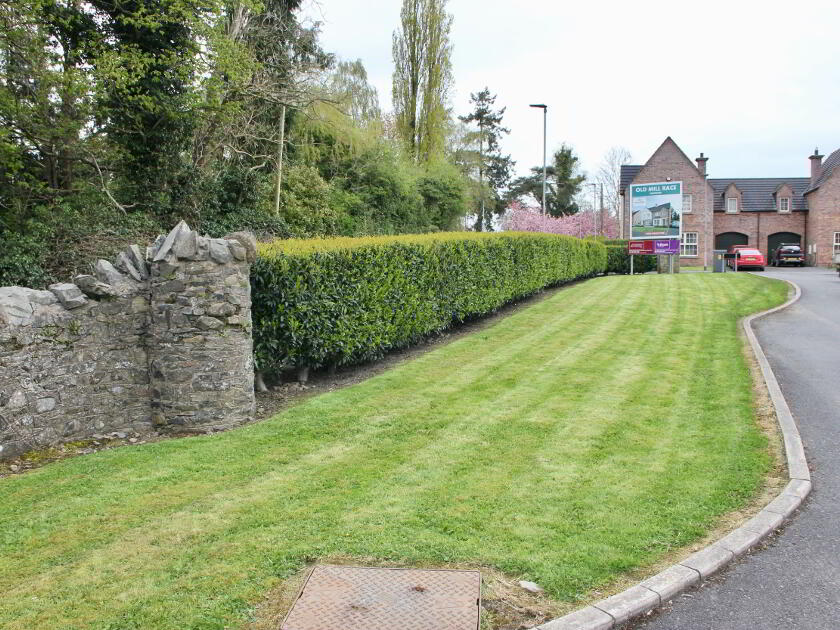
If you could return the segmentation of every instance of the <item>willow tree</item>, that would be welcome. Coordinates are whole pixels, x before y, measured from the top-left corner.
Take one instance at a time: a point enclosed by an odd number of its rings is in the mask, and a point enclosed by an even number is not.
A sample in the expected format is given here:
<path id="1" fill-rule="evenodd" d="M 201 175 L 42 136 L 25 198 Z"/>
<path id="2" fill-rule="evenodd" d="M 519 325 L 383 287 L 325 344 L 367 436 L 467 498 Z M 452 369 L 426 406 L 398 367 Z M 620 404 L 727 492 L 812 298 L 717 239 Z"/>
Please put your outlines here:
<path id="1" fill-rule="evenodd" d="M 452 81 L 451 57 L 452 47 L 450 40 L 452 16 L 445 11 L 446 0 L 403 0 L 400 27 L 393 34 L 393 54 L 394 66 L 392 95 L 398 135 L 416 161 L 429 161 L 443 154 L 448 115 L 447 100 Z"/>

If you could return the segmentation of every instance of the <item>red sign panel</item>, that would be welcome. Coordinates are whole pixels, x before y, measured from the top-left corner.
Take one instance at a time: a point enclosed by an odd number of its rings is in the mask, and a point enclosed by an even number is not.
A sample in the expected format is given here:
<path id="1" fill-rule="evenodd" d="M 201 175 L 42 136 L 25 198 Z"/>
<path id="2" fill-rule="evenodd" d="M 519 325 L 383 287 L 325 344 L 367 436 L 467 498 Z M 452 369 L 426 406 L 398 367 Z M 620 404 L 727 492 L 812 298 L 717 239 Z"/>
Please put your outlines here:
<path id="1" fill-rule="evenodd" d="M 628 254 L 633 255 L 673 254 L 679 254 L 679 239 L 657 239 L 655 240 L 644 240 L 630 241 L 628 244 Z"/>
<path id="2" fill-rule="evenodd" d="M 631 255 L 649 255 L 654 254 L 654 240 L 637 240 L 628 242 L 628 253 Z"/>

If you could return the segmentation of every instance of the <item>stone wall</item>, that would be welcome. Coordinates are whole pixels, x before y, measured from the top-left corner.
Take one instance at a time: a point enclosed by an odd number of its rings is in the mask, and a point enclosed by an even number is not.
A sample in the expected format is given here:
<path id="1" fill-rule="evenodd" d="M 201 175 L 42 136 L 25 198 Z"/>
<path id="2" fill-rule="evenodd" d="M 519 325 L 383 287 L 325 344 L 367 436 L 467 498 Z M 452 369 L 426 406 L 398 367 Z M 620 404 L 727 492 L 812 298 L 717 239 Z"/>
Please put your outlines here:
<path id="1" fill-rule="evenodd" d="M 115 430 L 148 431 L 166 429 L 209 431 L 229 427 L 253 419 L 254 405 L 249 270 L 255 255 L 254 237 L 240 232 L 219 240 L 200 237 L 183 222 L 144 251 L 134 244 L 111 263 L 102 259 L 94 265 L 92 274 L 74 277 L 74 282 L 51 285 L 47 292 L 20 287 L 0 287 L 0 458 L 8 458 L 32 449 Z"/>

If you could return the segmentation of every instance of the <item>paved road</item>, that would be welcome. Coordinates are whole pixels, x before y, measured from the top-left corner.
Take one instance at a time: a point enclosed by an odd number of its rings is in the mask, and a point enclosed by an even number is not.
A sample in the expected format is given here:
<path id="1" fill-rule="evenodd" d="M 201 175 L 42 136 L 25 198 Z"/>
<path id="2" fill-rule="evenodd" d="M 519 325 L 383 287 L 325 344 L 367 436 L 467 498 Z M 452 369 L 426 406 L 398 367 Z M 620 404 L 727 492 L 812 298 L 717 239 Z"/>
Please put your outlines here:
<path id="1" fill-rule="evenodd" d="M 680 597 L 652 618 L 632 627 L 643 630 L 840 630 L 840 280 L 836 272 L 810 268 L 769 269 L 764 275 L 792 280 L 802 287 L 801 301 L 786 310 L 756 322 L 754 328 L 799 426 L 811 468 L 814 489 L 799 513 L 765 549 L 749 555 L 700 589 Z"/>

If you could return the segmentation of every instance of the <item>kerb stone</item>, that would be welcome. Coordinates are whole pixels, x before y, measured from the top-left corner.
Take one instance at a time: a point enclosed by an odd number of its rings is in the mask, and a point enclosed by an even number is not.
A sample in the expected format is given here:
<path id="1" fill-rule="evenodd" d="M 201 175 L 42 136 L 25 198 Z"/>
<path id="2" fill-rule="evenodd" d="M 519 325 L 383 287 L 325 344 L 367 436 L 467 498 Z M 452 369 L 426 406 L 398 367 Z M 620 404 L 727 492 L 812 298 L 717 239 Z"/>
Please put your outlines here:
<path id="1" fill-rule="evenodd" d="M 684 566 L 694 569 L 700 574 L 701 578 L 705 579 L 718 571 L 733 559 L 734 555 L 732 551 L 716 545 L 711 545 L 680 562 Z"/>
<path id="2" fill-rule="evenodd" d="M 650 578 L 641 582 L 640 585 L 645 587 L 657 593 L 662 602 L 666 602 L 678 594 L 699 583 L 701 578 L 699 572 L 683 565 L 677 564 L 670 567 Z"/>
<path id="3" fill-rule="evenodd" d="M 545 623 L 537 627 L 535 630 L 611 630 L 615 625 L 615 621 L 610 615 L 599 609 L 592 606 L 589 606 L 554 620 Z"/>
<path id="4" fill-rule="evenodd" d="M 596 602 L 594 606 L 610 615 L 615 620 L 615 624 L 621 624 L 646 612 L 660 605 L 660 598 L 658 594 L 642 586 L 637 585 L 606 599 Z"/>

